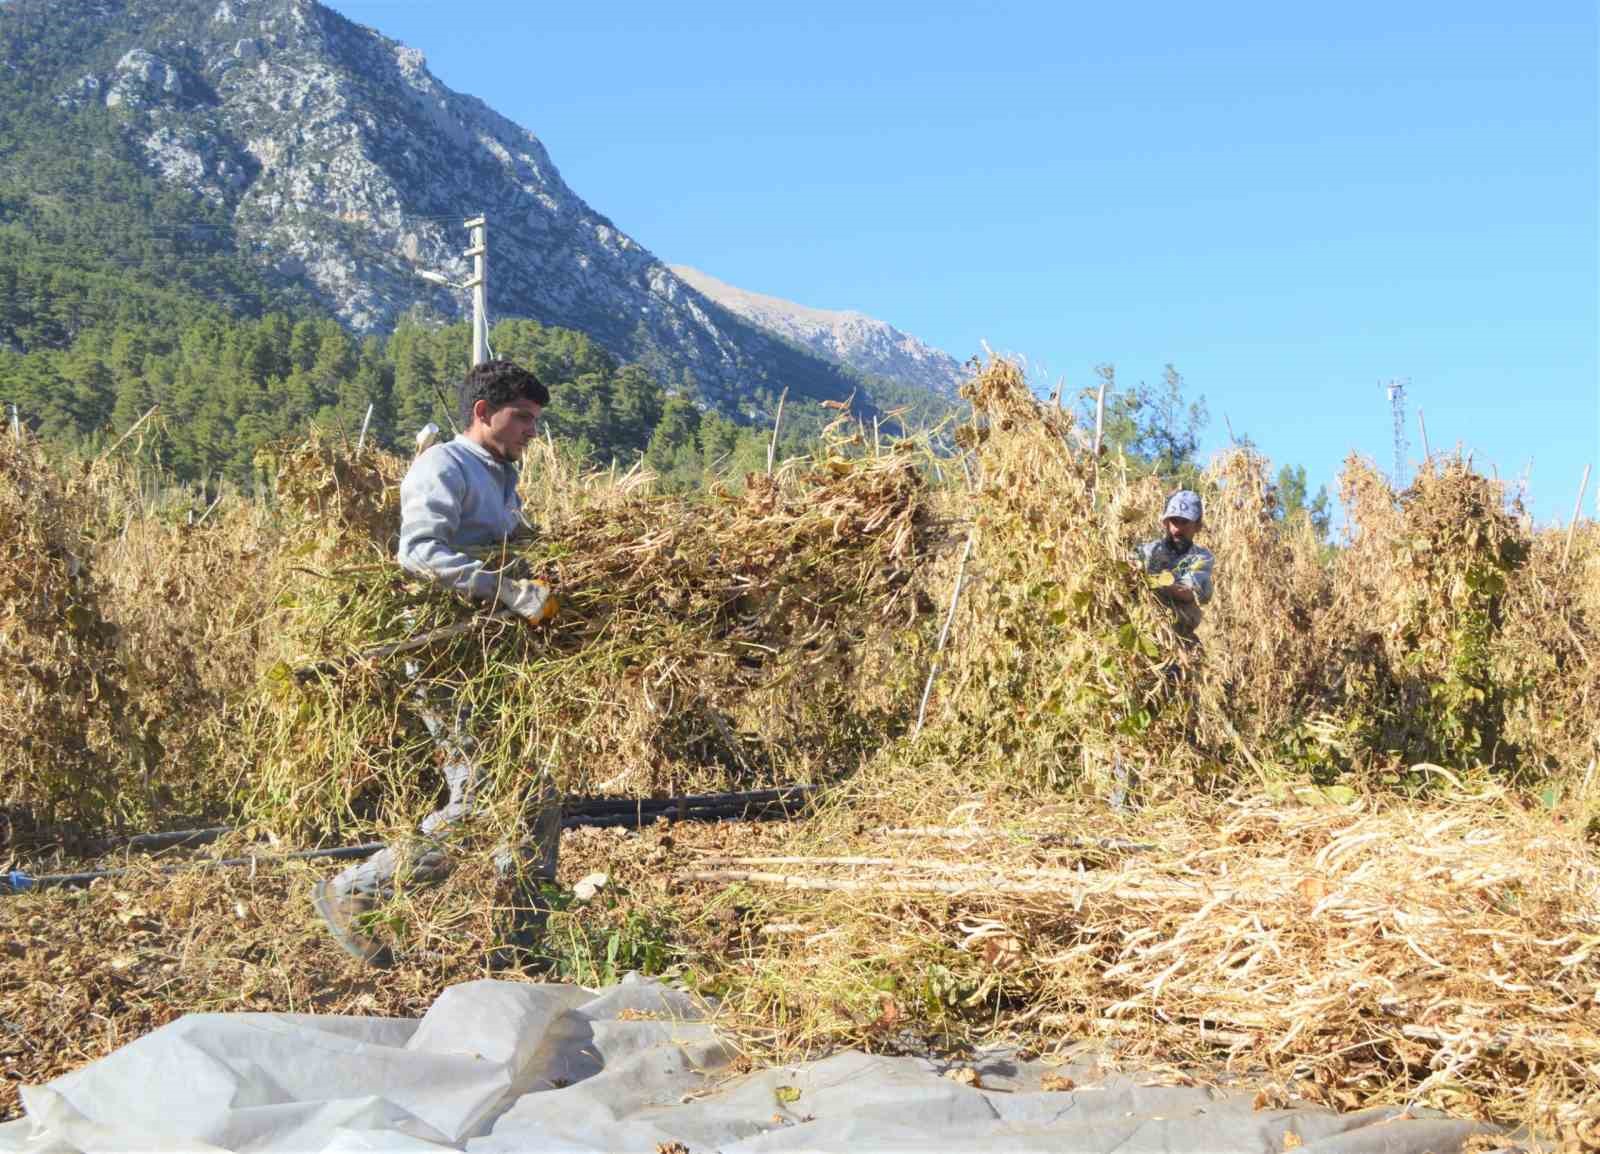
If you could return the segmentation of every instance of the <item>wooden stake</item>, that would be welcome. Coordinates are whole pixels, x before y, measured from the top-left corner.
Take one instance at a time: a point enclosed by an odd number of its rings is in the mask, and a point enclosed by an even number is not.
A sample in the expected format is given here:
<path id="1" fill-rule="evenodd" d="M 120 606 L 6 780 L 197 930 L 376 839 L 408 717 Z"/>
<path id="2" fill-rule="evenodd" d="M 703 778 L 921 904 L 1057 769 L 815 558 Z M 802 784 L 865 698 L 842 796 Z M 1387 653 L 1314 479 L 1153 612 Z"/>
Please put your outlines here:
<path id="1" fill-rule="evenodd" d="M 361 427 L 358 439 L 357 452 L 358 457 L 363 450 L 365 438 L 367 433 L 371 417 L 374 410 L 374 404 L 369 402 Z"/>
<path id="2" fill-rule="evenodd" d="M 1577 523 L 1581 514 L 1583 499 L 1586 492 L 1587 484 L 1590 475 L 1591 465 L 1586 464 L 1583 473 L 1577 498 L 1564 545 L 1562 557 L 1562 568 L 1566 567 L 1568 561 Z"/>
<path id="3" fill-rule="evenodd" d="M 976 528 L 969 531 L 960 561 L 948 613 L 937 642 L 933 661 L 920 703 L 918 717 L 912 734 L 915 740 L 924 724 L 925 715 L 933 684 L 940 670 L 940 658 L 946 643 L 956 611 L 963 584 L 965 569 L 972 549 Z"/>
<path id="4" fill-rule="evenodd" d="M 786 386 L 780 395 L 780 400 L 776 411 L 773 430 L 769 446 L 769 451 L 767 461 L 767 475 L 771 475 L 774 469 L 776 449 L 787 390 Z"/>
<path id="5" fill-rule="evenodd" d="M 1102 381 L 1097 391 L 1095 427 L 1092 455 L 1098 462 L 1102 444 L 1103 419 L 1106 384 Z"/>

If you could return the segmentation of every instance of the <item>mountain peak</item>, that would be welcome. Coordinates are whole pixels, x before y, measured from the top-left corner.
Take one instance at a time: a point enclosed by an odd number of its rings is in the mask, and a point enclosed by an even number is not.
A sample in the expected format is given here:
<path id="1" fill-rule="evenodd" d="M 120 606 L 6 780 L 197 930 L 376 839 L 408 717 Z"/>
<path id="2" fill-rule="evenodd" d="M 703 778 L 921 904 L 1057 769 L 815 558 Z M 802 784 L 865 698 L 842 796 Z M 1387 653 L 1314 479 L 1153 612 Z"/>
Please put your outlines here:
<path id="1" fill-rule="evenodd" d="M 459 284 L 469 275 L 463 219 L 483 213 L 488 219 L 490 317 L 520 316 L 584 332 L 619 359 L 640 364 L 674 387 L 691 383 L 702 401 L 732 415 L 758 416 L 786 386 L 794 399 L 836 400 L 872 392 L 837 359 L 804 351 L 686 285 L 648 250 L 568 188 L 538 137 L 473 97 L 452 91 L 428 70 L 425 55 L 310 0 L 13 0 L 0 6 L 0 73 L 27 77 L 0 94 L 54 118 L 64 149 L 76 145 L 70 117 L 97 116 L 115 128 L 129 158 L 164 182 L 203 199 L 229 222 L 231 246 L 285 288 L 303 287 L 356 332 L 385 331 L 414 309 L 449 318 L 466 311 L 466 294 L 419 277 L 428 270 Z"/>
<path id="2" fill-rule="evenodd" d="M 956 359 L 885 322 L 853 310 L 833 310 L 809 306 L 734 286 L 690 266 L 673 264 L 671 271 L 682 281 L 732 313 L 818 355 L 863 373 L 917 385 L 946 397 L 953 397 L 964 375 Z"/>

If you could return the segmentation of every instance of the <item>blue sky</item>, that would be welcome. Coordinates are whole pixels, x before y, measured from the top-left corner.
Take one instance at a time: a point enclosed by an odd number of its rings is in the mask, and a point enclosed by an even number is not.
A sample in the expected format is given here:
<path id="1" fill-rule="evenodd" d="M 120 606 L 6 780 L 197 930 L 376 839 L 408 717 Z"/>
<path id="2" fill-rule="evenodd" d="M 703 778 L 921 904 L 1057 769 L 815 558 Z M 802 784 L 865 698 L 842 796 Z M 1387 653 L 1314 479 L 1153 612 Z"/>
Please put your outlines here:
<path id="1" fill-rule="evenodd" d="M 1275 460 L 1305 464 L 1314 484 L 1330 484 L 1350 450 L 1391 461 L 1391 417 L 1380 381 L 1408 379 L 1412 464 L 1421 453 L 1414 408 L 1423 408 L 1433 449 L 1461 444 L 1509 478 L 1533 463 L 1530 494 L 1541 522 L 1568 516 L 1585 462 L 1600 464 L 1600 200 L 1596 6 L 1563 0 L 1514 9 L 1483 3 L 1323 6 L 848 3 L 546 5 L 494 0 L 332 0 L 337 11 L 424 51 L 434 74 L 536 132 L 576 192 L 668 263 L 687 263 L 747 289 L 878 316 L 964 359 L 981 346 L 1024 355 L 1041 385 L 1089 386 L 1096 363 L 1116 363 L 1121 381 L 1156 380 L 1170 361 L 1210 407 L 1207 449 L 1226 444 L 1225 416 Z"/>

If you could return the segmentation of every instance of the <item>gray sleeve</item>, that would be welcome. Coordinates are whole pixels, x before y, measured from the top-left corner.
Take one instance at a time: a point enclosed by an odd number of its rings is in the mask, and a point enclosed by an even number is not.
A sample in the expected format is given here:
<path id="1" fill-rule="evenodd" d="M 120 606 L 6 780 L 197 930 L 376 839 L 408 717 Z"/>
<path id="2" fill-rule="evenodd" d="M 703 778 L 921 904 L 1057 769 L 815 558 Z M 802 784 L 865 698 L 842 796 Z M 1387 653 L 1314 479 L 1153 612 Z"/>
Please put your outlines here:
<path id="1" fill-rule="evenodd" d="M 496 598 L 498 582 L 494 575 L 486 572 L 484 563 L 458 550 L 453 543 L 457 535 L 466 488 L 465 477 L 441 454 L 433 460 L 419 459 L 401 484 L 401 525 L 398 560 L 405 569 L 473 598 L 490 602 Z"/>
<path id="2" fill-rule="evenodd" d="M 1194 591 L 1196 602 L 1203 605 L 1211 600 L 1213 592 L 1213 558 L 1210 553 L 1195 551 L 1180 564 L 1176 577 L 1178 582 Z"/>

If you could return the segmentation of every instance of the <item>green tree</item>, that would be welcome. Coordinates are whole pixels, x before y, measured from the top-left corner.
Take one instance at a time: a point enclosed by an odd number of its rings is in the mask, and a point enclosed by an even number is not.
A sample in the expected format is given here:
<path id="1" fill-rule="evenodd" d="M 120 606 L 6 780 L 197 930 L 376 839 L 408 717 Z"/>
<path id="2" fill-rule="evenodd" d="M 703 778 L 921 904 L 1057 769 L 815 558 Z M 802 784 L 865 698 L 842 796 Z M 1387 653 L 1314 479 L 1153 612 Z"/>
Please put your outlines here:
<path id="1" fill-rule="evenodd" d="M 651 435 L 645 454 L 645 462 L 659 475 L 661 486 L 668 491 L 690 489 L 698 486 L 702 478 L 702 460 L 698 436 L 700 424 L 700 412 L 691 402 L 681 396 L 675 395 L 665 401 L 661 418 Z"/>
<path id="2" fill-rule="evenodd" d="M 1102 428 L 1102 444 L 1107 451 L 1125 453 L 1136 470 L 1152 472 L 1178 480 L 1191 480 L 1198 472 L 1199 437 L 1209 419 L 1203 396 L 1189 400 L 1181 374 L 1170 364 L 1165 367 L 1161 384 L 1153 387 L 1144 382 L 1127 389 L 1117 387 L 1115 367 L 1106 363 L 1096 369 L 1105 387 L 1105 410 Z M 1091 431 L 1095 424 L 1096 390 L 1085 390 L 1079 397 L 1078 415 L 1080 424 Z"/>
<path id="3" fill-rule="evenodd" d="M 1318 540 L 1325 540 L 1330 526 L 1329 496 L 1325 485 L 1320 487 L 1314 498 L 1308 499 L 1308 485 L 1305 467 L 1285 465 L 1280 468 L 1276 482 L 1277 516 L 1287 524 L 1304 517 L 1310 524 Z"/>

